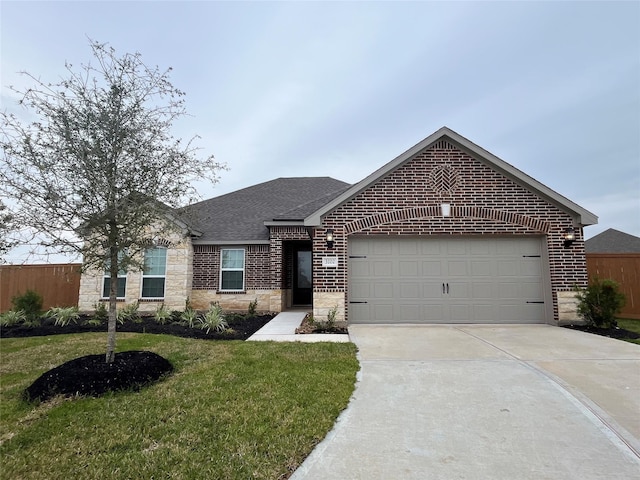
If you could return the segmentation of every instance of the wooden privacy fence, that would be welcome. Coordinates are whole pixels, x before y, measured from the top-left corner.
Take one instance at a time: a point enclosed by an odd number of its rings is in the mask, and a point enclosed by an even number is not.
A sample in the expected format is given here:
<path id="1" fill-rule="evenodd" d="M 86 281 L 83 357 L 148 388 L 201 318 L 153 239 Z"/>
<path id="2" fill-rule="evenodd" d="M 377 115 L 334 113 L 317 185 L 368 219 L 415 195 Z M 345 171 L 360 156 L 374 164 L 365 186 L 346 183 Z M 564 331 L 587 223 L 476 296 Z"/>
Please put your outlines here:
<path id="1" fill-rule="evenodd" d="M 626 304 L 619 316 L 625 318 L 640 319 L 640 253 L 617 254 L 599 253 L 588 253 L 586 256 L 589 281 L 596 277 L 600 279 L 611 279 L 615 281 L 620 285 L 620 289 L 626 298 Z"/>
<path id="2" fill-rule="evenodd" d="M 25 293 L 29 289 L 38 292 L 43 298 L 43 309 L 48 309 L 55 306 L 77 306 L 79 297 L 80 271 L 81 264 L 49 264 L 45 265 L 8 265 L 0 266 L 0 313 L 12 309 L 11 299 L 15 296 Z"/>

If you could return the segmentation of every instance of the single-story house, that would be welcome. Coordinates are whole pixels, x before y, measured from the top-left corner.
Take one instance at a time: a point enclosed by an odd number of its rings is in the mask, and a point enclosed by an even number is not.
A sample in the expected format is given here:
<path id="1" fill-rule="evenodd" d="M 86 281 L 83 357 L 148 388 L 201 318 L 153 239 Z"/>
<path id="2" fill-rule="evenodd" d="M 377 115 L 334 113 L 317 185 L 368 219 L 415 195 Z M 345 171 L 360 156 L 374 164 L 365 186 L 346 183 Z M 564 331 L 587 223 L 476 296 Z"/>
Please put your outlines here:
<path id="1" fill-rule="evenodd" d="M 166 239 L 166 245 L 148 250 L 145 271 L 125 274 L 119 294 L 123 302 L 140 301 L 141 309 L 154 310 L 161 302 L 171 309 L 183 309 L 187 298 L 193 307 L 203 309 L 217 301 L 225 309 L 246 310 L 250 302 L 258 300 L 258 309 L 277 312 L 296 307 L 308 308 L 316 318 L 325 318 L 330 309 L 337 309 L 337 318 L 353 323 L 561 323 L 575 318 L 575 286 L 586 286 L 587 280 L 583 227 L 597 223 L 596 216 L 445 126 L 353 186 L 332 178 L 280 178 L 195 204 L 185 212 L 184 224 L 190 226 L 180 237 Z M 106 291 L 103 272 L 86 272 L 81 281 L 79 308 L 91 309 L 96 302 L 103 301 Z"/>

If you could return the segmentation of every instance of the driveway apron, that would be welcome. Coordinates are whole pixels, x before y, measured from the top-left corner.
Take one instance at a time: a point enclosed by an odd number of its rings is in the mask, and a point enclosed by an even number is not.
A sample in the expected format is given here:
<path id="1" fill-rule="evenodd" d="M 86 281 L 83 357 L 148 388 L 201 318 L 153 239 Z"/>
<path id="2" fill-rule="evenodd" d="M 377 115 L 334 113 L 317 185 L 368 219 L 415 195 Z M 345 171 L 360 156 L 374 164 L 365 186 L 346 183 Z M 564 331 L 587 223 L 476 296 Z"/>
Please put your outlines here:
<path id="1" fill-rule="evenodd" d="M 358 347 L 361 370 L 352 400 L 332 430 L 292 476 L 292 480 L 367 479 L 474 479 L 508 480 L 573 479 L 640 479 L 640 346 L 576 331 L 544 325 L 514 326 L 465 325 L 461 326 L 351 325 L 349 334 Z"/>

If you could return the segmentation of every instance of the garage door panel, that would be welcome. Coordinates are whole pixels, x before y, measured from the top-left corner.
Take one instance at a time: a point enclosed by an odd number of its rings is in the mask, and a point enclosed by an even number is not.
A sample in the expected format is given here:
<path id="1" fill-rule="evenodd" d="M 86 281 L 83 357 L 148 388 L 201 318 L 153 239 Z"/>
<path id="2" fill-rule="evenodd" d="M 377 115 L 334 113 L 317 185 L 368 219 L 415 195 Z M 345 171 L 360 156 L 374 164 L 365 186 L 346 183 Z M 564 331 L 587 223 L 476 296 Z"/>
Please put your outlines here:
<path id="1" fill-rule="evenodd" d="M 363 299 L 372 297 L 371 290 L 371 284 L 367 283 L 355 283 L 355 282 L 351 284 L 349 293 L 351 298 L 356 299 Z"/>
<path id="2" fill-rule="evenodd" d="M 452 277 L 461 276 L 465 277 L 469 276 L 469 270 L 468 266 L 469 262 L 467 261 L 450 260 L 446 262 L 448 272 L 448 276 Z"/>
<path id="3" fill-rule="evenodd" d="M 495 276 L 495 271 L 493 262 L 488 259 L 486 260 L 472 260 L 470 263 L 470 275 L 474 277 L 491 277 Z"/>
<path id="4" fill-rule="evenodd" d="M 402 282 L 399 286 L 399 295 L 401 299 L 408 300 L 413 299 L 418 300 L 422 299 L 422 290 L 420 282 Z"/>
<path id="5" fill-rule="evenodd" d="M 544 280 L 549 276 L 548 267 L 542 257 L 543 241 L 542 237 L 499 238 L 495 237 L 418 238 L 349 238 L 349 254 L 364 257 L 349 260 L 349 290 L 350 300 L 366 302 L 366 307 L 350 305 L 349 322 L 357 322 L 498 323 L 539 323 L 544 321 L 548 308 L 544 305 L 545 298 Z"/>
<path id="6" fill-rule="evenodd" d="M 439 278 L 442 274 L 442 262 L 439 260 L 434 260 L 432 261 L 423 261 L 420 263 L 422 268 L 422 275 L 424 278 L 435 277 Z"/>
<path id="7" fill-rule="evenodd" d="M 401 278 L 412 277 L 419 277 L 419 263 L 415 261 L 402 261 L 398 262 L 399 271 L 398 272 Z"/>
<path id="8" fill-rule="evenodd" d="M 394 299 L 394 284 L 389 282 L 382 282 L 373 284 L 372 283 L 373 297 L 377 299 Z"/>

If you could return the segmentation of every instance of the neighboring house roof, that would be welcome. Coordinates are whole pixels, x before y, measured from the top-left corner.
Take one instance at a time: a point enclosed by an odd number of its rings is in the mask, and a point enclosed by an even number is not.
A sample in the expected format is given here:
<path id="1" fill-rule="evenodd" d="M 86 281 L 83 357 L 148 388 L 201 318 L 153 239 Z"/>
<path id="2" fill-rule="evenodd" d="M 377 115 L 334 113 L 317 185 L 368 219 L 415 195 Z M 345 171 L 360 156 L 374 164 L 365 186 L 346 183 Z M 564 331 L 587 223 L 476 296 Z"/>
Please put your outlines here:
<path id="1" fill-rule="evenodd" d="M 640 237 L 632 235 L 611 228 L 585 241 L 585 247 L 586 253 L 640 253 Z"/>
<path id="2" fill-rule="evenodd" d="M 206 244 L 269 243 L 269 232 L 265 224 L 276 220 L 296 221 L 301 222 L 308 215 L 349 187 L 347 183 L 328 177 L 300 177 L 296 178 L 280 178 L 249 187 L 194 204 L 183 211 L 182 218 L 201 234 L 194 240 L 194 244 Z"/>
<path id="3" fill-rule="evenodd" d="M 532 178 L 516 168 L 446 127 L 442 127 L 431 135 L 341 194 L 334 199 L 306 217 L 304 224 L 310 226 L 316 226 L 322 224 L 322 217 L 375 183 L 386 175 L 410 160 L 421 151 L 438 141 L 446 139 L 473 157 L 548 201 L 573 216 L 577 224 L 585 226 L 597 223 L 597 216 Z"/>

